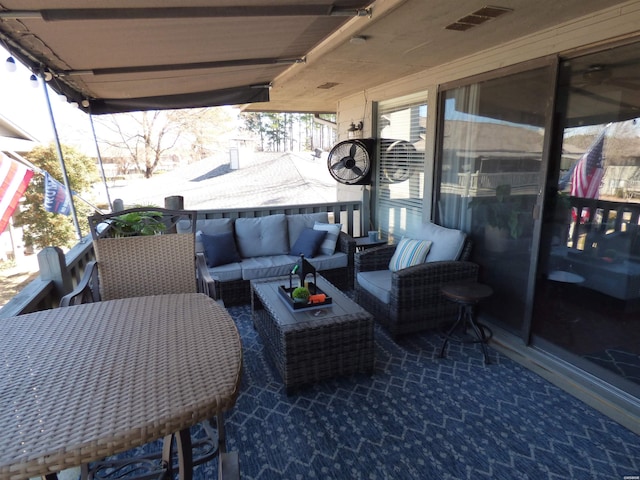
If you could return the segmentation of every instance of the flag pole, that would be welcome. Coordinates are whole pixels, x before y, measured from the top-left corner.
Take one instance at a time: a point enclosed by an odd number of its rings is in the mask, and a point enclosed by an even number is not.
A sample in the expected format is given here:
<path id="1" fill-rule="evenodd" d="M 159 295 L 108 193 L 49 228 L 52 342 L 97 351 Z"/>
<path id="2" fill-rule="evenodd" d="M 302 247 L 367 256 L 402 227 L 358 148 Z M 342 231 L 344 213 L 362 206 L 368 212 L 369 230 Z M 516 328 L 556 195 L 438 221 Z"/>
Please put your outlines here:
<path id="1" fill-rule="evenodd" d="M 109 189 L 107 183 L 100 151 L 94 126 L 93 115 L 89 113 L 90 122 L 97 154 L 98 159 L 102 178 L 106 193 L 109 209 L 113 212 L 113 205 L 110 196 Z"/>
<path id="2" fill-rule="evenodd" d="M 70 204 L 73 221 L 79 241 L 82 241 L 82 235 L 78 221 L 71 188 L 70 185 L 65 163 L 55 121 L 48 91 L 46 83 L 43 78 L 42 83 L 50 118 L 50 121 L 53 129 L 56 146 L 64 181 L 65 186 L 69 195 Z"/>
<path id="3" fill-rule="evenodd" d="M 23 164 L 27 167 L 31 169 L 36 173 L 41 175 L 45 175 L 46 171 L 40 168 L 20 155 L 13 151 L 6 152 L 4 153 L 8 153 L 10 157 L 14 157 L 15 160 Z M 101 214 L 103 213 L 101 209 L 81 196 L 74 192 L 71 194 L 92 208 L 96 211 Z"/>

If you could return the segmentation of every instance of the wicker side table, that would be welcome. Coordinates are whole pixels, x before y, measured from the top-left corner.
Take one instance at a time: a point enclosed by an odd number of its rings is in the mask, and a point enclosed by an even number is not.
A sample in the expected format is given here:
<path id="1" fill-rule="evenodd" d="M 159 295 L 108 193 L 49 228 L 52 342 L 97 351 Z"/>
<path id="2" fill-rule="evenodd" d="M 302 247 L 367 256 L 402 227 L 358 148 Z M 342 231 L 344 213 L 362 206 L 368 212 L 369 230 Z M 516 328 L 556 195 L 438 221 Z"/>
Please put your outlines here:
<path id="1" fill-rule="evenodd" d="M 374 366 L 374 330 L 373 317 L 322 277 L 318 275 L 317 282 L 319 287 L 332 298 L 332 304 L 316 308 L 293 311 L 280 296 L 278 287 L 288 281 L 288 277 L 283 277 L 252 281 L 252 310 L 254 325 L 263 342 L 267 356 L 271 359 L 283 380 L 288 395 L 298 387 L 314 383 L 337 376 L 347 375 L 358 372 L 372 373 Z"/>

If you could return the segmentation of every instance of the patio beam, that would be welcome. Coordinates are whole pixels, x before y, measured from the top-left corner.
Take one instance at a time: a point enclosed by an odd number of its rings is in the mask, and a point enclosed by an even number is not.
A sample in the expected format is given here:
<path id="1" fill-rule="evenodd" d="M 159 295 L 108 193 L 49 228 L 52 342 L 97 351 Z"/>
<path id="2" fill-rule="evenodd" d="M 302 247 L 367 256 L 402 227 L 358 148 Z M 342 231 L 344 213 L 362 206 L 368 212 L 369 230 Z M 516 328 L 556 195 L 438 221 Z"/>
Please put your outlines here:
<path id="1" fill-rule="evenodd" d="M 111 20 L 171 19 L 180 18 L 227 18 L 234 17 L 238 18 L 249 17 L 322 16 L 347 16 L 356 17 L 371 16 L 371 8 L 343 8 L 330 5 L 284 5 L 250 6 L 193 7 L 129 8 L 79 8 L 57 9 L 27 10 L 6 10 L 0 12 L 0 19 L 41 19 L 48 22 L 63 21 Z"/>
<path id="2" fill-rule="evenodd" d="M 304 56 L 295 58 L 264 58 L 242 59 L 218 61 L 175 64 L 151 65 L 129 66 L 93 69 L 73 70 L 67 70 L 55 72 L 55 76 L 76 76 L 91 75 L 95 76 L 121 74 L 148 73 L 172 71 L 195 70 L 250 66 L 263 65 L 289 65 L 305 63 L 307 59 Z"/>

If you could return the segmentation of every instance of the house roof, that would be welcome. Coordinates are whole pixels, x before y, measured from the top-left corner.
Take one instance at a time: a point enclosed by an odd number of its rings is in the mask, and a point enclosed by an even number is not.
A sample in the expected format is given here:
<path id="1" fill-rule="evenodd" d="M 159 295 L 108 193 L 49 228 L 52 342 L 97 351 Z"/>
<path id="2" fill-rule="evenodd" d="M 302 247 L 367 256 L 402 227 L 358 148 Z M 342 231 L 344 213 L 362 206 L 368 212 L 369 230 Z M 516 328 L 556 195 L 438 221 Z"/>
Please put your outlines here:
<path id="1" fill-rule="evenodd" d="M 16 125 L 4 116 L 0 115 L 0 151 L 5 151 L 26 152 L 31 150 L 36 144 L 37 140 L 25 131 Z"/>
<path id="2" fill-rule="evenodd" d="M 88 8 L 84 0 L 3 0 L 0 12 L 0 38 L 10 51 L 35 71 L 52 76 L 51 87 L 95 113 L 227 104 L 248 104 L 251 110 L 333 112 L 341 98 L 407 75 L 429 69 L 602 9 L 602 0 L 512 0 L 498 3 L 498 18 L 484 17 L 487 7 L 484 0 L 431 0 L 379 0 L 370 6 L 370 0 L 243 0 L 239 6 L 236 0 L 93 0 Z M 623 1 L 608 0 L 608 8 Z M 467 26 L 489 20 L 472 28 Z"/>

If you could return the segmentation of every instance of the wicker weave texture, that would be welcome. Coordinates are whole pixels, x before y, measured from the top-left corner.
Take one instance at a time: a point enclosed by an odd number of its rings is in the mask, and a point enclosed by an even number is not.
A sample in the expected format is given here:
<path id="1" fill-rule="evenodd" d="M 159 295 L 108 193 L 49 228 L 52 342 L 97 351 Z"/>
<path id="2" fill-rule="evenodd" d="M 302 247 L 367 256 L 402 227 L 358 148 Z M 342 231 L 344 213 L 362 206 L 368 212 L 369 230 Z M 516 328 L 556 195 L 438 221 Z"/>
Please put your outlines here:
<path id="1" fill-rule="evenodd" d="M 277 280 L 269 282 L 251 282 L 254 293 L 252 300 L 252 309 L 255 327 L 264 343 L 266 353 L 271 359 L 282 378 L 288 393 L 301 386 L 334 377 L 359 372 L 372 373 L 374 364 L 374 337 L 373 318 L 369 313 L 358 307 L 348 298 L 319 279 L 318 283 L 324 291 L 329 291 L 335 302 L 340 302 L 349 306 L 348 312 L 341 315 L 304 321 L 286 322 L 281 321 L 282 308 L 273 308 L 282 301 L 272 290 L 259 287 L 267 283 L 283 283 Z"/>
<path id="2" fill-rule="evenodd" d="M 99 459 L 149 442 L 231 409 L 235 403 L 240 383 L 242 352 L 239 334 L 228 312 L 204 294 L 175 294 L 108 301 L 44 311 L 6 319 L 0 324 L 0 350 L 3 356 L 0 381 L 0 480 L 18 480 L 53 472 Z"/>
<path id="3" fill-rule="evenodd" d="M 356 285 L 356 302 L 375 316 L 376 321 L 382 325 L 395 337 L 414 332 L 438 328 L 455 320 L 458 308 L 455 304 L 442 296 L 441 289 L 444 284 L 465 281 L 478 281 L 479 265 L 468 261 L 448 261 L 424 263 L 395 272 L 392 277 L 391 296 L 389 303 L 385 303 L 358 285 L 357 280 L 357 272 L 387 269 L 389 261 L 396 247 L 391 245 L 370 249 L 356 254 L 355 259 Z M 471 250 L 471 243 L 467 241 L 461 258 L 468 258 Z"/>
<path id="4" fill-rule="evenodd" d="M 195 236 L 191 233 L 186 234 L 175 234 L 113 238 L 105 238 L 94 240 L 94 247 L 98 264 L 100 292 L 101 300 L 175 293 L 197 293 L 195 261 Z"/>
<path id="5" fill-rule="evenodd" d="M 354 268 L 355 240 L 349 235 L 344 232 L 340 232 L 336 247 L 336 251 L 347 253 L 348 263 L 346 267 L 332 269 L 319 271 L 319 273 L 339 289 L 348 290 L 353 289 L 354 279 Z M 251 289 L 249 280 L 236 280 L 221 282 L 216 280 L 214 289 L 217 294 L 217 299 L 222 299 L 227 306 L 240 305 L 251 303 Z"/>

